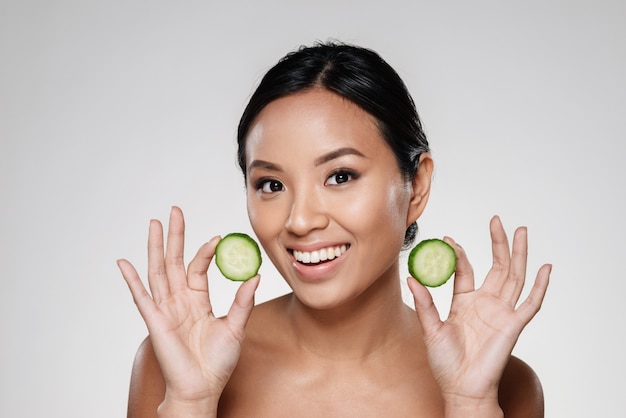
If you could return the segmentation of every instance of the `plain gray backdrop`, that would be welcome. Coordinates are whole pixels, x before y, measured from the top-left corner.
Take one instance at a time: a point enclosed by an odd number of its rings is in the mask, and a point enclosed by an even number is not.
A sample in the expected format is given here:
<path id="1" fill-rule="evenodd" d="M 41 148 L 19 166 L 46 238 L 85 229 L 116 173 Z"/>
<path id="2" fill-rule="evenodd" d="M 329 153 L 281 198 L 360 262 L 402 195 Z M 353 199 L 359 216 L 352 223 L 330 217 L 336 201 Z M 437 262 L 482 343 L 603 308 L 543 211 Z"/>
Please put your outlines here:
<path id="1" fill-rule="evenodd" d="M 543 262 L 554 263 L 552 281 L 542 310 L 522 334 L 514 353 L 532 365 L 543 380 L 547 417 L 623 417 L 625 286 L 624 282 L 626 82 L 626 3 L 619 1 L 401 1 L 369 2 L 340 0 L 240 2 L 140 0 L 84 1 L 0 0 L 0 338 L 0 417 L 124 417 L 132 357 L 147 332 L 114 261 L 127 257 L 144 273 L 149 218 L 166 220 L 171 205 L 181 205 L 187 218 L 189 258 L 210 236 L 235 231 L 251 232 L 245 210 L 244 185 L 235 163 L 235 132 L 239 116 L 260 76 L 290 49 L 319 40 L 336 39 L 374 48 L 402 75 L 413 95 L 433 149 L 436 167 L 431 200 L 420 222 L 420 238 L 452 236 L 465 247 L 481 282 L 490 264 L 489 218 L 498 213 L 510 234 L 517 225 L 528 225 L 530 239 L 529 282 Z M 237 287 L 210 268 L 210 288 L 217 315 L 225 313 Z M 288 290 L 267 260 L 257 298 L 260 303 Z M 453 287 L 447 285 L 432 292 L 445 317 Z"/>

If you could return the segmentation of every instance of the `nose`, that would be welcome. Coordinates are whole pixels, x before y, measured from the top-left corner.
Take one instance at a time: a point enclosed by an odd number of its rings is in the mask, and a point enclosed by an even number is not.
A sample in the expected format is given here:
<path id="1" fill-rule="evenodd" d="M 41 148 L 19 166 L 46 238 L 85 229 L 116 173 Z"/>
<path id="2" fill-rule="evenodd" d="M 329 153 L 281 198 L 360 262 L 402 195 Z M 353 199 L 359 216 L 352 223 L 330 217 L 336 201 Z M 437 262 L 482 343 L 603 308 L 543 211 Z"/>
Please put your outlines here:
<path id="1" fill-rule="evenodd" d="M 289 232 L 299 236 L 303 236 L 314 230 L 323 229 L 328 226 L 329 218 L 323 201 L 318 194 L 309 189 L 301 192 L 294 195 L 289 214 L 286 220 L 285 227 Z"/>

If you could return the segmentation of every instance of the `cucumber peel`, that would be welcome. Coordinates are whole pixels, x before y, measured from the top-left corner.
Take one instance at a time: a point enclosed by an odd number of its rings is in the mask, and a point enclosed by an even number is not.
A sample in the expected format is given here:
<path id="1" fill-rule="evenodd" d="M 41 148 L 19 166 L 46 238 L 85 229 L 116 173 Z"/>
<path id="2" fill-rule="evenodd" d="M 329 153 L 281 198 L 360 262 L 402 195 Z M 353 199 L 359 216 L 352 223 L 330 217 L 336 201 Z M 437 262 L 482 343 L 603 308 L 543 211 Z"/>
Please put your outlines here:
<path id="1" fill-rule="evenodd" d="M 234 281 L 246 281 L 253 277 L 257 274 L 262 262 L 261 253 L 258 245 L 254 239 L 245 233 L 229 233 L 220 240 L 217 245 L 215 251 L 215 256 L 216 264 L 221 273 L 228 279 Z"/>
<path id="2" fill-rule="evenodd" d="M 440 239 L 433 238 L 424 240 L 417 244 L 411 251 L 408 258 L 408 265 L 409 273 L 423 285 L 430 287 L 437 287 L 442 285 L 448 281 L 456 269 L 456 255 L 454 249 L 447 243 Z"/>

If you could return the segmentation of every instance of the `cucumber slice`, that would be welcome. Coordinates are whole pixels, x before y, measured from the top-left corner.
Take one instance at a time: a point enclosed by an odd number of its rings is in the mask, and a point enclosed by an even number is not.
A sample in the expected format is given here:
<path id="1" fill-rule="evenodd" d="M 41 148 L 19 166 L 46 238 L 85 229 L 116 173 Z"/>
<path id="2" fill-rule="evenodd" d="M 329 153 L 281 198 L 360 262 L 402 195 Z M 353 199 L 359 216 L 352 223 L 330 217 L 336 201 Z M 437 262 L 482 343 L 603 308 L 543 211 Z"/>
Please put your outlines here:
<path id="1" fill-rule="evenodd" d="M 255 240 L 247 234 L 241 233 L 230 233 L 223 237 L 217 245 L 215 250 L 216 264 L 222 274 L 228 279 L 235 281 L 245 281 L 255 276 L 258 272 L 262 261 L 261 254 L 259 247 Z"/>
<path id="2" fill-rule="evenodd" d="M 451 277 L 455 270 L 456 266 L 456 255 L 454 249 L 448 244 L 442 240 L 438 239 L 428 239 L 420 242 L 417 246 L 413 248 L 409 255 L 408 262 L 409 273 L 423 285 L 431 287 L 437 287 L 443 285 Z"/>

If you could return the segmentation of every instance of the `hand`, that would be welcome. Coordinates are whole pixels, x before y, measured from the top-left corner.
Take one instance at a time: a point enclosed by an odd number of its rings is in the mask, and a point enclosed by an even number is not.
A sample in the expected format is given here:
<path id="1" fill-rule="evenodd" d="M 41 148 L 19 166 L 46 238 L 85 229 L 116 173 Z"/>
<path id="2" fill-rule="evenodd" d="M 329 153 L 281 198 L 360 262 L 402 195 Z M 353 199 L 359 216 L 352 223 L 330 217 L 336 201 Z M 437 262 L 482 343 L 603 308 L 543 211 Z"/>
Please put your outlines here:
<path id="1" fill-rule="evenodd" d="M 184 221 L 182 211 L 176 207 L 171 210 L 165 257 L 163 243 L 163 230 L 160 222 L 153 219 L 150 223 L 148 247 L 148 277 L 150 293 L 148 293 L 134 267 L 127 260 L 119 260 L 118 265 L 149 331 L 152 344 L 166 382 L 165 403 L 186 405 L 197 404 L 216 408 L 218 400 L 237 363 L 244 334 L 244 329 L 254 304 L 254 293 L 259 282 L 259 275 L 241 285 L 227 316 L 219 320 L 213 314 L 209 297 L 207 271 L 220 238 L 216 237 L 201 247 L 186 270 L 183 259 L 184 239 Z"/>
<path id="2" fill-rule="evenodd" d="M 473 270 L 462 248 L 450 238 L 444 238 L 455 249 L 457 256 L 457 266 L 454 282 L 454 293 L 448 319 L 442 323 L 429 291 L 413 279 L 409 277 L 409 286 L 414 296 L 416 312 L 422 326 L 430 365 L 442 391 L 445 403 L 490 404 L 497 407 L 498 386 L 502 374 L 514 346 L 523 329 L 540 309 L 548 284 L 551 266 L 546 264 L 540 268 L 533 286 L 526 300 L 516 308 L 525 281 L 527 258 L 527 230 L 521 226 L 515 232 L 511 254 L 506 235 L 499 218 L 494 216 L 490 224 L 493 258 L 493 264 L 482 286 L 475 291 Z"/>

